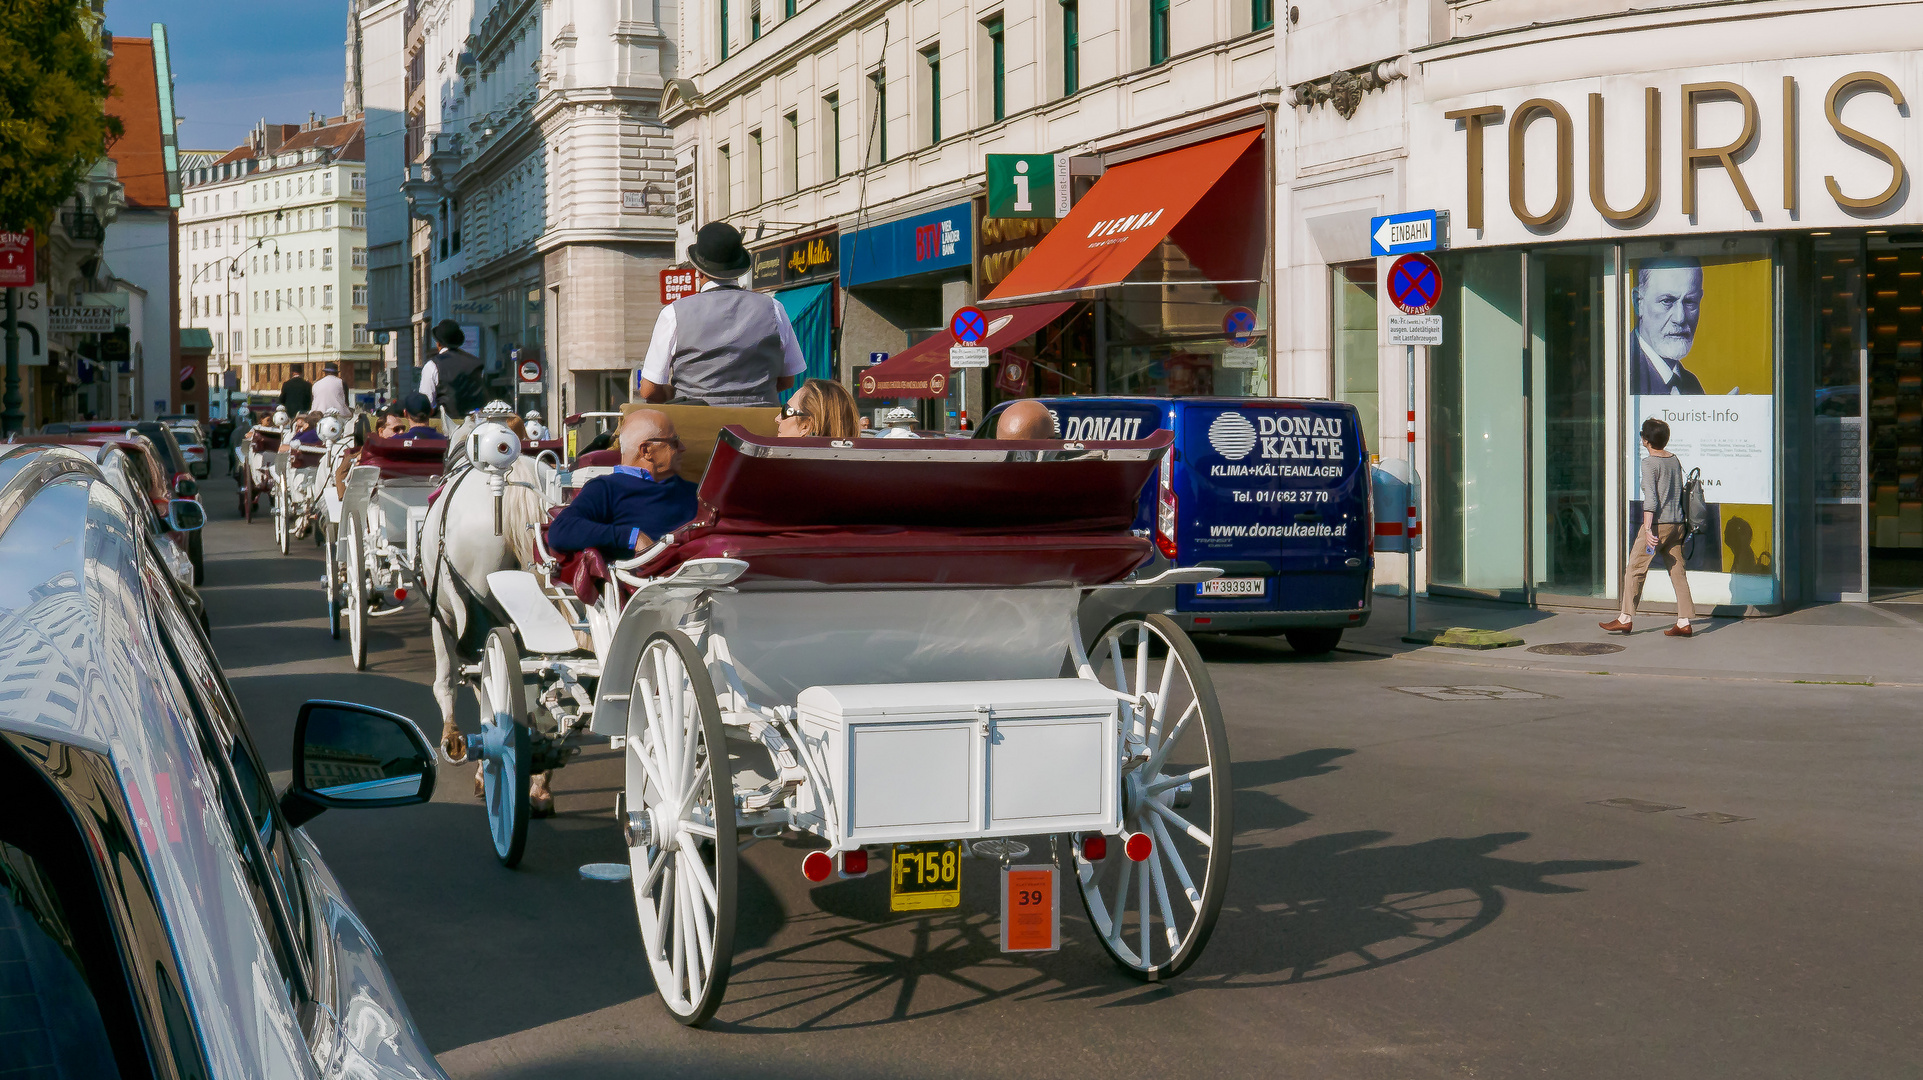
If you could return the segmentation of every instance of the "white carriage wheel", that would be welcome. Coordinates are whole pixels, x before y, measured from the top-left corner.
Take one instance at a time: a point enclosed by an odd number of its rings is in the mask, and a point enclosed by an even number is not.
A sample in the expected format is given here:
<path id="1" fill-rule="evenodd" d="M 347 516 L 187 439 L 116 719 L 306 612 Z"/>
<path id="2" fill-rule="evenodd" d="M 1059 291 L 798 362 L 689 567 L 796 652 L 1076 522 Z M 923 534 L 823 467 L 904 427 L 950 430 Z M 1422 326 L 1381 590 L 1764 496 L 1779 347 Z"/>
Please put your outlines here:
<path id="1" fill-rule="evenodd" d="M 532 751 L 527 722 L 526 691 L 517 642 L 511 629 L 497 626 L 490 630 L 483 649 L 476 686 L 482 729 L 480 741 L 483 794 L 493 844 L 499 861 L 509 869 L 519 864 L 525 851 L 529 814 L 529 795 L 532 771 Z"/>
<path id="2" fill-rule="evenodd" d="M 673 629 L 656 632 L 644 645 L 629 700 L 624 793 L 632 877 L 643 944 L 659 998 L 678 1022 L 696 1027 L 711 1018 L 723 998 L 731 965 L 736 914 L 736 836 L 732 778 L 718 704 L 702 657 L 685 634 Z"/>
<path id="3" fill-rule="evenodd" d="M 368 574 L 365 559 L 365 542 L 362 523 L 358 516 L 350 515 L 346 520 L 344 562 L 348 585 L 346 603 L 350 656 L 355 670 L 364 670 L 366 661 L 366 643 L 365 638 L 368 601 Z"/>
<path id="4" fill-rule="evenodd" d="M 1118 965 L 1147 982 L 1179 975 L 1200 953 L 1214 927 L 1227 887 L 1232 841 L 1233 788 L 1225 727 L 1209 673 L 1189 637 L 1166 615 L 1126 615 L 1109 624 L 1088 654 L 1102 683 L 1141 702 L 1141 707 L 1125 702 L 1121 714 L 1125 745 L 1140 749 L 1124 766 L 1122 776 L 1123 836 L 1110 843 L 1104 859 L 1090 862 L 1077 844 L 1068 845 L 1087 913 L 1098 940 Z M 1145 834 L 1151 850 L 1146 860 L 1137 863 L 1126 853 L 1128 837 Z"/>
<path id="5" fill-rule="evenodd" d="M 291 552 L 291 528 L 285 505 L 286 501 L 283 486 L 277 482 L 271 495 L 272 499 L 276 542 L 279 552 L 284 556 Z"/>
<path id="6" fill-rule="evenodd" d="M 323 544 L 326 585 L 326 598 L 330 637 L 337 640 L 341 637 L 343 579 L 341 559 L 338 545 L 330 540 Z M 330 531 L 324 522 L 317 526 L 317 532 Z"/>

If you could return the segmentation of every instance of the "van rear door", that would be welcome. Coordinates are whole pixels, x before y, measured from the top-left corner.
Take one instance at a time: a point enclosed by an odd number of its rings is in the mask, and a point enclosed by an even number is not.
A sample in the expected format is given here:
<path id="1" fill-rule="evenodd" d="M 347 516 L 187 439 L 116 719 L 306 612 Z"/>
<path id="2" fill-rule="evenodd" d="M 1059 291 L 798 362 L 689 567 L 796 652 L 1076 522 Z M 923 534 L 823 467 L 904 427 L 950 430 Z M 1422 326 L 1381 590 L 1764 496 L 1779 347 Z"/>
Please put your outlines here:
<path id="1" fill-rule="evenodd" d="M 1235 400 L 1176 400 L 1179 564 L 1223 566 L 1222 579 L 1181 592 L 1179 611 L 1358 611 L 1367 605 L 1371 521 L 1365 451 L 1355 408 L 1345 402 L 1254 399 Z"/>

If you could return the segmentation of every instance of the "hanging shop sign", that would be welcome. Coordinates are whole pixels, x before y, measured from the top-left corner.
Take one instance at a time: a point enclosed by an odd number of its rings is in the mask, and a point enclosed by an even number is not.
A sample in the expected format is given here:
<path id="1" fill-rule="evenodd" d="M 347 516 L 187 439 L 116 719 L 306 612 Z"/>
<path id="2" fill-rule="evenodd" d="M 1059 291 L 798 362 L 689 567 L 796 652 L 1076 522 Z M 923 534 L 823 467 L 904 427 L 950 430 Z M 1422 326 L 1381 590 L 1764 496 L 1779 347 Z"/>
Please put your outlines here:
<path id="1" fill-rule="evenodd" d="M 973 202 L 965 202 L 841 235 L 840 259 L 843 284 L 851 286 L 919 274 L 967 268 L 973 260 Z"/>
<path id="2" fill-rule="evenodd" d="M 112 333 L 115 328 L 115 307 L 103 305 L 54 306 L 49 309 L 49 329 L 54 333 Z"/>
<path id="3" fill-rule="evenodd" d="M 840 273 L 840 233 L 832 230 L 811 236 L 790 241 L 753 251 L 752 288 L 769 289 L 833 279 Z"/>
<path id="4" fill-rule="evenodd" d="M 671 268 L 660 271 L 660 298 L 663 305 L 671 304 L 679 299 L 698 291 L 696 272 L 693 268 Z"/>
<path id="5" fill-rule="evenodd" d="M 1053 218 L 1017 218 L 985 216 L 980 223 L 979 250 L 979 272 L 981 284 L 988 289 L 998 285 L 1055 227 L 1058 221 Z"/>
<path id="6" fill-rule="evenodd" d="M 985 159 L 988 216 L 1000 218 L 1058 218 L 1066 216 L 1070 207 L 1070 157 L 1065 155 L 986 154 Z"/>
<path id="7" fill-rule="evenodd" d="M 32 287 L 35 283 L 35 238 L 33 232 L 0 232 L 0 287 Z"/>

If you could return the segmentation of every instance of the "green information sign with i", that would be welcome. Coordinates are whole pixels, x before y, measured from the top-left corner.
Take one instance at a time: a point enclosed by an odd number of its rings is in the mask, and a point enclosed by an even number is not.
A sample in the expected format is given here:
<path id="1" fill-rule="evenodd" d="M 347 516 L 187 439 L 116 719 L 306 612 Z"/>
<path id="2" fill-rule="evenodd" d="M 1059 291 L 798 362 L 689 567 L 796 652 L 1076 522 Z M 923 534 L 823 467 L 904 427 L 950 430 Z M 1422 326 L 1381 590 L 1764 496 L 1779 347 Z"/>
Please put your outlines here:
<path id="1" fill-rule="evenodd" d="M 1068 155 L 1046 155 L 989 154 L 984 156 L 987 181 L 987 218 L 1060 218 L 1068 215 L 1070 202 L 1069 161 Z"/>

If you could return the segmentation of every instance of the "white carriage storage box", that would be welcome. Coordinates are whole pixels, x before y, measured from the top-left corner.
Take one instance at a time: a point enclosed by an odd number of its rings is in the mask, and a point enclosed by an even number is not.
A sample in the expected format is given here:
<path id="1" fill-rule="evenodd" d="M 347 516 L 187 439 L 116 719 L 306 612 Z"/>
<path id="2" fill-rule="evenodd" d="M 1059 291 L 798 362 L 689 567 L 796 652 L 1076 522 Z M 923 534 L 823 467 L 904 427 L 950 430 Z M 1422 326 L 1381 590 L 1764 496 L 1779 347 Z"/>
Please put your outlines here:
<path id="1" fill-rule="evenodd" d="M 853 846 L 927 840 L 1119 829 L 1119 706 L 1113 694 L 1096 682 L 1079 679 L 816 686 L 801 690 L 797 702 L 802 739 L 826 769 L 831 807 L 823 807 L 808 784 L 798 794 L 797 819 Z"/>

